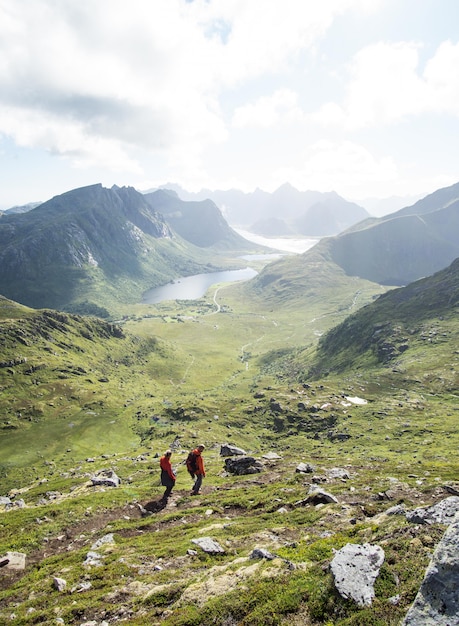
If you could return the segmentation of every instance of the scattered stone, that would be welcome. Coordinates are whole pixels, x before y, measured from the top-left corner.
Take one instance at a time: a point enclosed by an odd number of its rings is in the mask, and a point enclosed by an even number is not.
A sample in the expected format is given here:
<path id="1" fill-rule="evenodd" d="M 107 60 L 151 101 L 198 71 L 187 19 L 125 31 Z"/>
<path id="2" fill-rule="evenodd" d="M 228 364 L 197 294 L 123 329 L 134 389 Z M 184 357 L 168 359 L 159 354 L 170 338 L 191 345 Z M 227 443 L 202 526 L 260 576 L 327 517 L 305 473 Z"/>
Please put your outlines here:
<path id="1" fill-rule="evenodd" d="M 92 588 L 92 584 L 89 582 L 83 582 L 79 583 L 71 589 L 71 593 L 80 593 L 86 591 L 87 591 Z"/>
<path id="2" fill-rule="evenodd" d="M 268 460 L 268 461 L 272 461 L 281 460 L 282 458 L 281 456 L 274 452 L 269 452 L 263 455 L 262 454 L 262 458 Z"/>
<path id="3" fill-rule="evenodd" d="M 213 539 L 209 537 L 204 537 L 196 539 L 192 539 L 192 543 L 193 543 L 199 547 L 205 552 L 209 554 L 220 554 L 225 553 L 225 550 Z"/>
<path id="4" fill-rule="evenodd" d="M 326 472 L 328 478 L 331 479 L 349 480 L 350 479 L 350 475 L 348 471 L 344 469 L 335 467 L 328 470 Z"/>
<path id="5" fill-rule="evenodd" d="M 410 522 L 418 524 L 432 524 L 436 523 L 445 524 L 450 524 L 453 520 L 455 516 L 459 511 L 459 496 L 451 496 L 434 505 L 427 507 L 420 507 L 412 511 L 406 513 L 406 519 Z"/>
<path id="6" fill-rule="evenodd" d="M 3 562 L 8 561 L 2 566 L 12 570 L 24 570 L 26 565 L 26 555 L 25 553 L 10 551 L 12 552 L 7 552 L 5 556 L 0 560 Z"/>
<path id="7" fill-rule="evenodd" d="M 101 555 L 97 552 L 93 551 L 89 551 L 86 556 L 86 558 L 83 564 L 83 565 L 88 566 L 100 566 L 103 564 L 102 559 L 102 555 Z"/>
<path id="8" fill-rule="evenodd" d="M 233 456 L 243 456 L 247 454 L 243 449 L 235 446 L 231 444 L 225 443 L 227 444 L 222 444 L 220 450 L 220 456 L 226 457 Z"/>
<path id="9" fill-rule="evenodd" d="M 385 511 L 386 515 L 405 515 L 406 513 L 406 509 L 404 503 L 391 507 Z"/>
<path id="10" fill-rule="evenodd" d="M 225 458 L 225 469 L 229 472 L 236 475 L 244 475 L 258 473 L 262 471 L 263 467 L 262 463 L 253 457 L 249 456 L 245 456 L 237 458 Z"/>
<path id="11" fill-rule="evenodd" d="M 403 626 L 451 626 L 459 624 L 459 596 L 457 592 L 459 585 L 459 515 L 456 515 L 453 521 L 449 526 L 435 551 L 417 595 L 403 622 Z"/>
<path id="12" fill-rule="evenodd" d="M 110 544 L 114 543 L 114 537 L 113 533 L 109 533 L 104 536 L 96 541 L 91 547 L 91 550 L 96 550 L 105 544 Z"/>
<path id="13" fill-rule="evenodd" d="M 296 468 L 296 473 L 312 473 L 314 472 L 316 468 L 312 465 L 308 463 L 301 462 Z"/>
<path id="14" fill-rule="evenodd" d="M 64 579 L 58 577 L 54 577 L 53 582 L 53 584 L 54 588 L 61 592 L 65 591 L 67 585 L 67 581 Z"/>
<path id="15" fill-rule="evenodd" d="M 319 504 L 338 503 L 338 499 L 332 494 L 320 489 L 315 488 L 306 500 L 306 504 L 313 504 L 315 505 Z"/>
<path id="16" fill-rule="evenodd" d="M 252 552 L 250 556 L 251 559 L 263 559 L 272 560 L 276 558 L 276 555 L 273 554 L 267 550 L 262 548 L 255 548 Z"/>
<path id="17" fill-rule="evenodd" d="M 191 556 L 197 556 L 197 554 L 198 554 L 196 550 L 188 549 L 187 552 L 188 555 Z"/>
<path id="18" fill-rule="evenodd" d="M 98 485 L 102 485 L 114 487 L 118 487 L 120 485 L 121 481 L 114 471 L 110 469 L 103 469 L 98 472 L 92 476 L 91 481 L 94 486 Z"/>
<path id="19" fill-rule="evenodd" d="M 371 606 L 375 594 L 373 586 L 384 560 L 384 551 L 380 546 L 367 544 L 348 544 L 338 551 L 337 551 L 330 565 L 336 587 L 341 596 L 347 599 L 353 599 L 360 607 Z"/>

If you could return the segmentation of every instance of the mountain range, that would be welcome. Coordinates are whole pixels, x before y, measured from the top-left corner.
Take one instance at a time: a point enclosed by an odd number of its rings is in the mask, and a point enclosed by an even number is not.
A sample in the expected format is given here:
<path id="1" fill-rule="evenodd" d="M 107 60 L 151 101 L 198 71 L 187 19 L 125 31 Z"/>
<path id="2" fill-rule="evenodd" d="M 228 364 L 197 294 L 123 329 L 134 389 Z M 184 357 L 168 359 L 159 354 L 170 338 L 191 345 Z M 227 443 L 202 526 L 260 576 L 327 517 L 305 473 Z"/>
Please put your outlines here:
<path id="1" fill-rule="evenodd" d="M 0 292 L 7 297 L 33 307 L 67 308 L 77 312 L 101 314 L 108 302 L 140 301 L 142 290 L 166 283 L 179 276 L 225 268 L 231 263 L 219 253 L 229 247 L 233 250 L 248 251 L 255 247 L 235 233 L 225 222 L 216 206 L 211 201 L 191 203 L 186 214 L 187 228 L 180 227 L 183 220 L 177 217 L 177 208 L 181 203 L 175 196 L 164 192 L 145 196 L 130 187 L 107 189 L 97 184 L 64 193 L 24 213 L 3 214 L 0 218 L 0 262 L 2 269 L 0 280 Z M 164 211 L 173 206 L 175 212 L 169 224 L 154 206 L 160 206 Z M 232 266 L 240 266 L 232 259 Z"/>
<path id="2" fill-rule="evenodd" d="M 186 191 L 177 185 L 169 184 L 163 187 L 175 191 L 185 201 L 212 199 L 220 209 L 225 218 L 233 227 L 248 230 L 254 233 L 269 237 L 290 235 L 318 237 L 334 235 L 369 216 L 368 212 L 362 207 L 339 196 L 336 192 L 299 191 L 287 182 L 272 193 L 258 189 L 250 193 L 245 193 L 239 190 L 212 190 L 206 189 L 194 193 Z"/>

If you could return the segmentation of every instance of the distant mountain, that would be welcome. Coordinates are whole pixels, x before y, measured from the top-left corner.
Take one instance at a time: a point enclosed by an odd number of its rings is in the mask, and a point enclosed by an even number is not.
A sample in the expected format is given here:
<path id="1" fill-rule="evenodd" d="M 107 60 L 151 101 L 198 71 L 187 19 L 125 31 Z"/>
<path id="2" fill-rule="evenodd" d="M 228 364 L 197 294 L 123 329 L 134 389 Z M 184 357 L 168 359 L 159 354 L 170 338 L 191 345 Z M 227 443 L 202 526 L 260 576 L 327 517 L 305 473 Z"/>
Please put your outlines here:
<path id="1" fill-rule="evenodd" d="M 219 209 L 213 201 L 208 199 L 200 201 L 182 201 L 175 191 L 161 189 L 154 192 L 143 194 L 152 209 L 162 215 L 170 227 L 183 238 L 195 245 L 204 248 L 215 247 L 237 249 L 243 250 L 248 248 L 248 243 L 230 227 Z"/>
<path id="2" fill-rule="evenodd" d="M 183 200 L 198 200 L 211 199 L 219 207 L 229 224 L 262 235 L 276 236 L 287 234 L 306 236 L 322 236 L 333 235 L 370 216 L 364 208 L 354 203 L 347 201 L 334 192 L 325 193 L 314 191 L 300 192 L 289 184 L 284 184 L 271 194 L 258 189 L 251 193 L 246 193 L 236 190 L 220 191 L 202 190 L 196 193 L 187 192 L 176 185 L 171 184 L 164 187 L 175 191 Z M 273 232 L 271 228 L 277 224 L 279 228 L 279 232 Z"/>
<path id="3" fill-rule="evenodd" d="M 204 272 L 228 266 L 228 261 L 216 260 L 216 256 L 192 244 L 175 234 L 162 215 L 153 209 L 145 197 L 134 189 L 128 187 L 107 189 L 97 184 L 59 195 L 26 213 L 5 215 L 0 216 L 0 293 L 13 300 L 36 308 L 64 308 L 76 312 L 104 314 L 106 306 L 113 307 L 116 303 L 140 301 L 142 290 L 163 284 L 178 276 Z M 248 247 L 253 245 L 240 238 Z"/>
<path id="4" fill-rule="evenodd" d="M 336 236 L 321 239 L 315 246 L 301 255 L 281 259 L 264 268 L 255 278 L 245 285 L 244 289 L 266 300 L 272 305 L 277 302 L 286 304 L 298 301 L 306 291 L 323 290 L 326 285 L 333 284 L 336 289 L 345 277 L 354 277 L 386 286 L 402 286 L 432 274 L 448 266 L 459 254 L 459 184 L 443 189 L 392 215 L 381 218 L 369 218 Z"/>
<path id="5" fill-rule="evenodd" d="M 24 205 L 20 205 L 12 207 L 8 209 L 3 210 L 2 213 L 6 214 L 10 214 L 21 213 L 27 212 L 35 208 L 41 204 L 41 202 L 31 202 Z"/>

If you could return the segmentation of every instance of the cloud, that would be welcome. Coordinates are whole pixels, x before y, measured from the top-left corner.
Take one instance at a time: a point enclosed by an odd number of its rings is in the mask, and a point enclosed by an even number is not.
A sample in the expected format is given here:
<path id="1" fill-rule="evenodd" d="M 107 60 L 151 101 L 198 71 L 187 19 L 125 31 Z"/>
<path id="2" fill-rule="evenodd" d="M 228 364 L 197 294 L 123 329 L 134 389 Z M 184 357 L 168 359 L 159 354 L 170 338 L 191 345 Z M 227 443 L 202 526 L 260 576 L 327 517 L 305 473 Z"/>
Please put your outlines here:
<path id="1" fill-rule="evenodd" d="M 365 147 L 354 142 L 348 141 L 339 142 L 327 140 L 321 140 L 305 148 L 300 168 L 281 168 L 275 173 L 275 177 L 279 182 L 287 180 L 300 189 L 314 189 L 320 191 L 330 191 L 330 181 L 333 181 L 334 189 L 339 189 L 341 193 L 352 194 L 361 187 L 368 184 L 379 185 L 386 185 L 397 178 L 397 169 L 393 159 L 389 157 L 377 158 Z"/>
<path id="2" fill-rule="evenodd" d="M 249 103 L 235 109 L 232 121 L 232 125 L 236 128 L 253 127 L 258 126 L 268 128 L 281 124 L 285 124 L 295 121 L 301 121 L 303 114 L 298 104 L 298 94 L 289 89 L 279 89 L 270 96 L 263 96 L 253 103 Z"/>
<path id="3" fill-rule="evenodd" d="M 281 72 L 301 51 L 312 47 L 324 34 L 338 14 L 361 6 L 361 0 L 330 0 L 324 4 L 299 0 L 264 0 L 262 5 L 255 0 L 196 0 L 190 3 L 183 0 L 97 0 L 34 0 L 24 3 L 13 0 L 0 0 L 0 133 L 13 138 L 23 145 L 38 147 L 93 164 L 92 149 L 100 159 L 106 148 L 105 163 L 137 170 L 135 150 L 161 153 L 173 162 L 188 151 L 198 159 L 208 146 L 225 141 L 228 136 L 228 120 L 223 113 L 221 100 L 228 91 L 252 79 Z M 280 90 L 269 100 L 240 108 L 234 118 L 237 125 L 246 124 L 256 111 L 263 108 L 267 123 L 270 115 L 275 120 L 282 113 L 298 115 L 293 94 Z M 377 7 L 380 0 L 366 0 L 364 6 Z"/>
<path id="4" fill-rule="evenodd" d="M 349 131 L 381 125 L 387 125 L 397 123 L 406 118 L 431 113 L 447 113 L 455 116 L 459 116 L 459 76 L 457 69 L 459 62 L 459 44 L 454 45 L 448 41 L 441 44 L 434 55 L 426 64 L 423 73 L 419 67 L 419 56 L 420 44 L 409 42 L 398 42 L 394 43 L 380 42 L 364 48 L 357 53 L 348 68 L 350 79 L 346 89 L 347 94 L 343 103 L 329 102 L 321 106 L 319 110 L 311 115 L 311 120 L 327 126 L 337 126 Z"/>

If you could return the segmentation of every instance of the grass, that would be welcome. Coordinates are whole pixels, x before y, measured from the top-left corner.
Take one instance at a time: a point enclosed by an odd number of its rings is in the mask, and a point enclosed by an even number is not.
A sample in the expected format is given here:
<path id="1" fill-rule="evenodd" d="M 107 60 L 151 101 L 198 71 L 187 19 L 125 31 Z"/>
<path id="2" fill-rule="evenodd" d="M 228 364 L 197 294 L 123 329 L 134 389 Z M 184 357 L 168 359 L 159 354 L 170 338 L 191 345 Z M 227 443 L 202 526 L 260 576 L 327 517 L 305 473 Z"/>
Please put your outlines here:
<path id="1" fill-rule="evenodd" d="M 409 336 L 409 348 L 386 365 L 355 353 L 353 369 L 324 372 L 313 380 L 309 372 L 319 335 L 346 314 L 344 308 L 310 299 L 307 308 L 273 307 L 267 310 L 257 298 L 246 300 L 241 286 L 215 286 L 201 301 L 138 307 L 126 314 L 121 335 L 110 334 L 109 326 L 76 318 L 47 319 L 30 310 L 2 307 L 2 359 L 16 362 L 1 369 L 0 495 L 24 499 L 26 507 L 0 512 L 0 555 L 16 549 L 28 555 L 25 573 L 0 572 L 0 619 L 12 624 L 52 623 L 59 616 L 69 625 L 91 620 L 137 624 L 287 624 L 342 625 L 398 624 L 411 604 L 433 549 L 445 530 L 441 525 L 425 528 L 410 525 L 403 516 L 387 516 L 383 513 L 396 503 L 411 509 L 447 497 L 443 485 L 456 485 L 457 415 L 457 335 L 454 317 L 427 322 L 421 331 Z M 387 556 L 376 585 L 373 606 L 363 609 L 337 595 L 328 566 L 334 552 L 347 543 L 379 543 Z M 282 459 L 266 463 L 263 473 L 239 477 L 226 474 L 219 444 L 232 442 L 261 460 L 266 452 L 275 451 Z M 159 485 L 158 456 L 174 443 L 173 463 L 179 470 L 172 503 L 143 518 L 138 506 L 156 505 L 164 489 Z M 202 441 L 205 445 L 206 476 L 200 498 L 189 497 L 191 482 L 182 463 L 189 448 Z M 123 481 L 118 489 L 93 487 L 89 478 L 102 468 L 113 468 Z M 100 549 L 103 566 L 88 566 L 83 563 L 95 540 L 113 532 L 114 542 Z M 315 484 L 336 495 L 339 504 L 301 505 Z M 210 535 L 226 549 L 223 555 L 205 555 L 191 540 Z M 273 562 L 250 559 L 254 547 L 264 547 L 279 556 Z M 59 593 L 53 586 L 54 575 L 67 579 L 67 591 Z M 347 468 L 348 480 L 328 477 L 333 467 Z M 295 472 L 300 461 L 314 465 L 311 475 Z M 367 404 L 352 404 L 346 397 L 362 397 Z M 399 594 L 398 605 L 389 599 Z"/>

